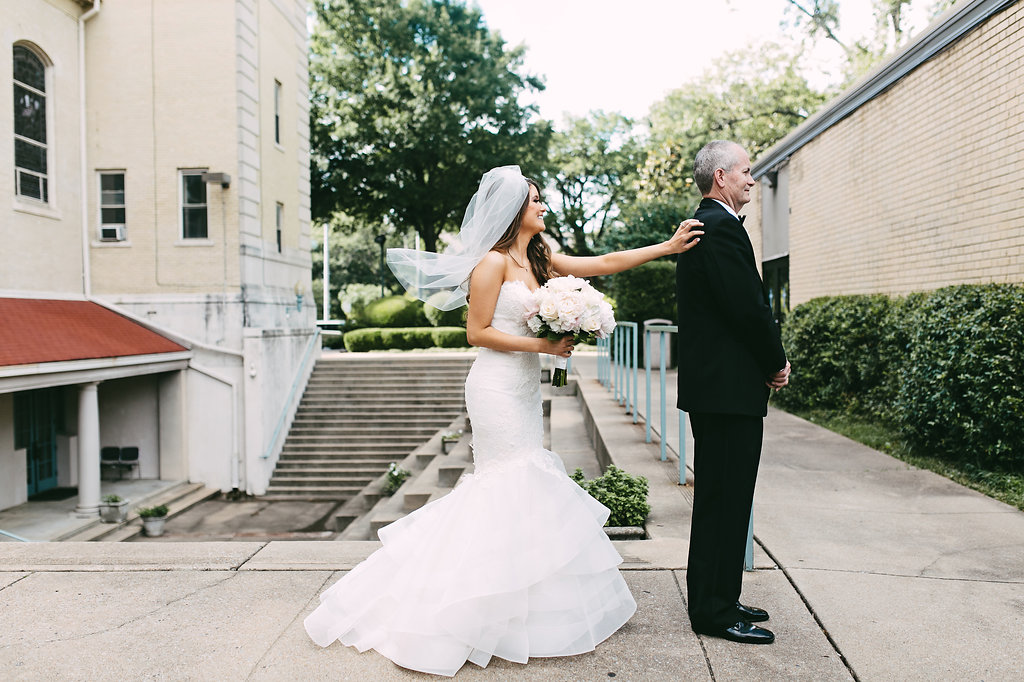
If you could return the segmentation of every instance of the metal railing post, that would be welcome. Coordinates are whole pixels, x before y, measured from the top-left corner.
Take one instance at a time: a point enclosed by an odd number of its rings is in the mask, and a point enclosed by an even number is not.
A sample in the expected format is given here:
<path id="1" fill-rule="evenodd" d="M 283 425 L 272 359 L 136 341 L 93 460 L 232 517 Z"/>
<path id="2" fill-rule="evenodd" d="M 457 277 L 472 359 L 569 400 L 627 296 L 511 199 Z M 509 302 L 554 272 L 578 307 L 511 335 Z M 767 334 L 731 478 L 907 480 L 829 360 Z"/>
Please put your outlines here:
<path id="1" fill-rule="evenodd" d="M 745 554 L 745 570 L 749 571 L 753 571 L 753 536 L 752 532 L 753 518 L 752 510 L 748 526 L 748 530 Z"/>
<path id="2" fill-rule="evenodd" d="M 685 434 L 686 424 L 686 413 L 682 410 L 678 410 L 679 446 L 677 451 L 679 462 L 679 485 L 686 485 L 686 462 L 687 460 Z"/>
<path id="3" fill-rule="evenodd" d="M 636 424 L 638 420 L 637 391 L 638 375 L 638 354 L 639 332 L 638 324 L 634 323 L 632 328 L 633 332 L 632 375 L 632 386 L 633 390 L 631 406 L 632 404 L 633 423 Z"/>
<path id="4" fill-rule="evenodd" d="M 651 429 L 651 360 L 650 337 L 650 332 L 645 323 L 644 333 L 645 361 L 645 377 L 646 399 L 645 424 L 645 442 L 649 444 L 652 440 Z"/>

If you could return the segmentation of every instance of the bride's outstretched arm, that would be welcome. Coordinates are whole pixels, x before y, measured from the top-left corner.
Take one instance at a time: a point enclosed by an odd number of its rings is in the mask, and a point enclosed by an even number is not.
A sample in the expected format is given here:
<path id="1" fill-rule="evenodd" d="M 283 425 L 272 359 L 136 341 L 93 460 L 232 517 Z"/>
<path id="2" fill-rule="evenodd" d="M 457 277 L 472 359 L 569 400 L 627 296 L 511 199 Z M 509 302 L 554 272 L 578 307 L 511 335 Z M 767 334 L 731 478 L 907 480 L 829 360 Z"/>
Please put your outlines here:
<path id="1" fill-rule="evenodd" d="M 639 248 L 590 257 L 577 257 L 560 254 L 552 254 L 552 265 L 559 274 L 569 274 L 581 277 L 614 274 L 637 266 L 663 256 L 687 251 L 698 243 L 703 231 L 693 229 L 704 225 L 699 221 L 689 218 L 679 226 L 670 239 L 661 243 Z"/>
<path id="2" fill-rule="evenodd" d="M 538 337 L 523 337 L 505 333 L 491 326 L 493 315 L 502 284 L 504 280 L 505 264 L 503 256 L 499 253 L 492 251 L 487 254 L 473 270 L 470 280 L 469 309 L 467 319 L 467 338 L 470 344 L 502 351 L 519 351 L 543 353 L 566 356 L 572 349 L 571 337 L 554 342 Z"/>

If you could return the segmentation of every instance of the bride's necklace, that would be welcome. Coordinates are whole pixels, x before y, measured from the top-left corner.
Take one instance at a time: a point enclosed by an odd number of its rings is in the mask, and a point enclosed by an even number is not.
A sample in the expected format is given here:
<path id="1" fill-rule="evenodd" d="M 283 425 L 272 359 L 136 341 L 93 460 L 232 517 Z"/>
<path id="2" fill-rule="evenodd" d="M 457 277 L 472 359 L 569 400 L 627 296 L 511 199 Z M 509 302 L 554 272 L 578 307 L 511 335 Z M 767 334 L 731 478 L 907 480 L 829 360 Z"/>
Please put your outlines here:
<path id="1" fill-rule="evenodd" d="M 525 266 L 520 264 L 516 258 L 514 257 L 510 251 L 506 252 L 509 257 L 517 267 L 521 268 L 522 269 L 527 270 L 529 269 Z"/>

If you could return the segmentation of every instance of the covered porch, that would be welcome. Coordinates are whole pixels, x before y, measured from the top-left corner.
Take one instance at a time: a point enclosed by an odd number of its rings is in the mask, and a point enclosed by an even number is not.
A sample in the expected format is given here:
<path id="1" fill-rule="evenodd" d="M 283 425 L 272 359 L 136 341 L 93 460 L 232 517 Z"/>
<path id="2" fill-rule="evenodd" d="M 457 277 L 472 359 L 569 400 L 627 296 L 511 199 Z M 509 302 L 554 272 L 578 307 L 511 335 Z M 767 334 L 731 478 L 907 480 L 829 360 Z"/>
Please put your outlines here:
<path id="1" fill-rule="evenodd" d="M 97 519 L 102 495 L 113 493 L 134 500 L 189 478 L 185 454 L 185 374 L 192 351 L 122 315 L 91 301 L 14 298 L 0 298 L 0 317 L 6 323 L 0 330 L 0 511 L 0 530 L 31 539 L 50 539 L 72 533 L 77 523 L 68 514 L 90 524 Z M 104 481 L 101 448 L 105 446 L 133 446 L 140 455 L 129 475 L 117 481 Z M 123 486 L 128 496 L 116 491 Z"/>

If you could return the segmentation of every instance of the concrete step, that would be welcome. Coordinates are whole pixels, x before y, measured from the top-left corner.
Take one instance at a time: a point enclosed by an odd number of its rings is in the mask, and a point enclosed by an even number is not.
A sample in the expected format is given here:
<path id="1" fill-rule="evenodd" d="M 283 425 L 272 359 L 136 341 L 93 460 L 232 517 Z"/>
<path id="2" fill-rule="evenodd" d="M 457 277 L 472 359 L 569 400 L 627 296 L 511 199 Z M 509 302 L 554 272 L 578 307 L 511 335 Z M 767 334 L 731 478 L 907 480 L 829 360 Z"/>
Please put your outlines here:
<path id="1" fill-rule="evenodd" d="M 383 435 L 391 435 L 401 438 L 417 438 L 425 440 L 434 434 L 438 429 L 433 425 L 406 427 L 391 425 L 387 426 L 371 425 L 333 425 L 307 426 L 292 427 L 290 437 L 306 437 L 357 438 L 375 434 Z"/>
<path id="2" fill-rule="evenodd" d="M 283 460 L 278 460 L 278 469 L 282 471 L 293 469 L 333 469 L 337 471 L 349 471 L 370 470 L 379 471 L 383 462 L 384 469 L 393 460 L 381 458 L 376 460 L 369 459 L 353 460 L 348 460 L 324 458 L 303 458 L 305 459 Z"/>
<path id="3" fill-rule="evenodd" d="M 378 466 L 347 468 L 325 466 L 288 468 L 276 470 L 271 481 L 282 481 L 288 479 L 304 479 L 318 477 L 324 480 L 333 479 L 341 480 L 372 479 L 386 471 L 390 462 L 386 463 L 381 462 Z"/>
<path id="4" fill-rule="evenodd" d="M 182 484 L 136 501 L 134 500 L 125 522 L 121 524 L 107 524 L 101 523 L 64 540 L 73 541 L 87 541 L 120 542 L 131 538 L 142 532 L 142 523 L 136 512 L 138 508 L 164 504 L 168 506 L 168 518 L 172 518 L 195 505 L 218 494 L 218 490 L 199 483 L 194 484 L 183 482 Z"/>
<path id="5" fill-rule="evenodd" d="M 322 488 L 326 487 L 359 491 L 374 479 L 376 475 L 369 475 L 360 477 L 350 476 L 338 476 L 322 475 L 313 477 L 291 476 L 279 476 L 275 475 L 268 484 L 268 491 L 273 489 L 306 487 L 315 488 Z"/>
<path id="6" fill-rule="evenodd" d="M 279 461 L 286 461 L 294 459 L 332 459 L 352 461 L 361 459 L 374 460 L 393 460 L 397 452 L 400 458 L 405 455 L 399 450 L 392 451 L 382 451 L 378 449 L 341 451 L 333 448 L 307 448 L 283 452 L 279 457 Z"/>
<path id="7" fill-rule="evenodd" d="M 267 490 L 267 497 L 278 496 L 300 497 L 312 500 L 347 500 L 360 492 L 362 486 L 288 486 L 270 484 Z"/>
<path id="8" fill-rule="evenodd" d="M 301 439 L 289 440 L 285 447 L 288 454 L 313 451 L 345 453 L 356 451 L 379 451 L 383 453 L 410 451 L 427 440 L 427 438 L 416 438 L 410 439 L 388 438 L 376 441 L 361 439 L 357 442 L 351 438 L 340 439 L 336 438 L 317 439 L 310 437 L 302 437 Z"/>

